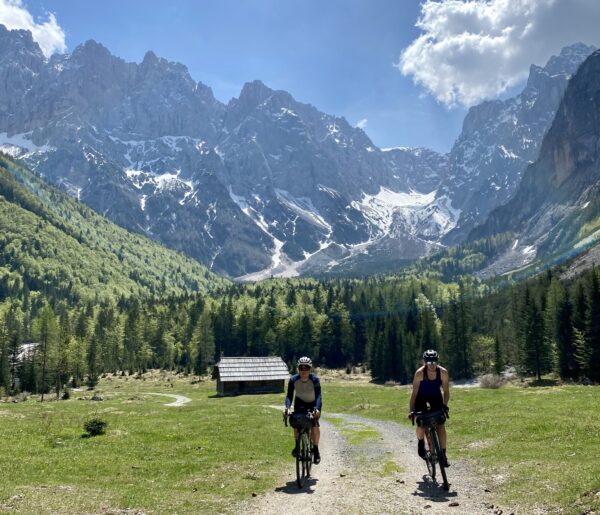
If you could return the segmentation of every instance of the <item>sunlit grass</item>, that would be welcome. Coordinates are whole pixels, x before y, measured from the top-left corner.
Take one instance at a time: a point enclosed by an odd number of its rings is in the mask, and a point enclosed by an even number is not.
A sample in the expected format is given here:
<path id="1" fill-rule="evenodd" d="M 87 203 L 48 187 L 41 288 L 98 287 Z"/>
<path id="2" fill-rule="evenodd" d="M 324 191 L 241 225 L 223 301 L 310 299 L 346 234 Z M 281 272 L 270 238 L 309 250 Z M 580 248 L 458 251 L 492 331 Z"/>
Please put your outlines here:
<path id="1" fill-rule="evenodd" d="M 288 449 L 292 437 L 281 422 L 281 415 L 267 405 L 281 403 L 281 395 L 272 395 L 217 398 L 213 381 L 191 385 L 191 379 L 168 382 L 159 380 L 143 381 L 127 378 L 101 383 L 100 389 L 106 401 L 76 400 L 89 392 L 77 392 L 70 401 L 39 402 L 32 399 L 24 403 L 0 405 L 0 437 L 3 449 L 0 455 L 0 469 L 5 472 L 0 487 L 0 504 L 24 513 L 54 512 L 73 513 L 121 508 L 141 509 L 147 512 L 174 512 L 223 511 L 229 501 L 243 499 L 272 486 L 285 466 L 291 466 Z M 94 415 L 108 422 L 106 435 L 82 438 L 84 421 Z M 177 408 L 164 406 L 169 398 L 150 396 L 143 392 L 161 392 L 182 394 L 193 398 L 193 403 Z"/>
<path id="2" fill-rule="evenodd" d="M 342 436 L 352 445 L 360 445 L 377 439 L 381 436 L 380 432 L 367 425 L 360 423 L 350 423 L 334 416 L 327 419 L 335 425 Z"/>

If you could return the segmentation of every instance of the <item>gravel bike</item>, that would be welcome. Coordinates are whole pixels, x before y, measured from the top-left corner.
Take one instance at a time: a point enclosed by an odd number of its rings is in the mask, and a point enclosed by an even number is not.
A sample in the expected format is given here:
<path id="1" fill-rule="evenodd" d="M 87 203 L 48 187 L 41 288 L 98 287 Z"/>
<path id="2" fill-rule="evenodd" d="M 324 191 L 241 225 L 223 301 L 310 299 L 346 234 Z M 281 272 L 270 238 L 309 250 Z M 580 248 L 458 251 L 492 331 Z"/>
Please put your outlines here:
<path id="1" fill-rule="evenodd" d="M 414 426 L 416 418 L 417 425 L 424 428 L 427 445 L 425 459 L 430 477 L 435 481 L 436 475 L 436 463 L 439 468 L 443 481 L 443 490 L 449 490 L 449 485 L 446 473 L 446 460 L 438 439 L 437 427 L 443 425 L 449 415 L 446 410 L 442 409 L 434 411 L 418 412 L 413 412 L 412 422 Z"/>
<path id="2" fill-rule="evenodd" d="M 306 413 L 292 413 L 286 417 L 284 416 L 285 425 L 287 426 L 289 417 L 291 427 L 296 428 L 296 438 L 294 454 L 296 461 L 296 474 L 298 487 L 302 488 L 310 474 L 313 458 L 313 445 L 311 437 L 311 432 L 313 425 L 313 415 L 311 411 Z"/>

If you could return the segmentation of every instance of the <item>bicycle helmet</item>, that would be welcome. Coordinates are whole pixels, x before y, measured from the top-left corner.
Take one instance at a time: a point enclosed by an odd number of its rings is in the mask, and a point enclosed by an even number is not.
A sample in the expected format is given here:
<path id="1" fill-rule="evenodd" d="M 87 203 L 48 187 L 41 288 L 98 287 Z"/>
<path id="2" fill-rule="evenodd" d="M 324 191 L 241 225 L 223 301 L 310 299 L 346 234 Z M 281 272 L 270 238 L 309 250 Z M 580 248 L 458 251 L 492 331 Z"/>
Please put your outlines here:
<path id="1" fill-rule="evenodd" d="M 304 357 L 300 357 L 297 362 L 297 366 L 299 367 L 302 365 L 308 366 L 312 368 L 312 361 L 309 357 L 303 356 Z"/>
<path id="2" fill-rule="evenodd" d="M 435 350 L 431 349 L 427 350 L 423 353 L 423 360 L 427 362 L 437 362 L 439 358 L 438 354 Z"/>

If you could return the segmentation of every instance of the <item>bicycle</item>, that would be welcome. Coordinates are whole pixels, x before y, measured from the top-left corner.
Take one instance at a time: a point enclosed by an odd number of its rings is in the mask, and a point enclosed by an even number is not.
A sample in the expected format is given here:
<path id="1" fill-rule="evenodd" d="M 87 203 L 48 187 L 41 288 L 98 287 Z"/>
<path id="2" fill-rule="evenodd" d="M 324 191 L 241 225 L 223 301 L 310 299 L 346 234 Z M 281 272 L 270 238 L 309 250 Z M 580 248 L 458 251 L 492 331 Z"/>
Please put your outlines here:
<path id="1" fill-rule="evenodd" d="M 435 481 L 436 477 L 436 464 L 438 465 L 443 481 L 443 490 L 449 490 L 449 485 L 446 472 L 445 457 L 441 448 L 437 432 L 437 427 L 442 425 L 449 416 L 448 412 L 443 409 L 424 412 L 413 412 L 412 420 L 413 426 L 416 419 L 419 426 L 424 428 L 428 447 L 426 451 L 425 459 L 430 477 Z"/>
<path id="2" fill-rule="evenodd" d="M 288 423 L 287 417 L 289 417 L 291 426 L 296 429 L 295 455 L 296 461 L 296 474 L 298 487 L 302 488 L 310 474 L 313 458 L 313 445 L 311 437 L 311 432 L 313 425 L 313 415 L 310 411 L 306 413 L 291 413 L 286 417 L 284 414 L 284 420 L 286 427 Z"/>

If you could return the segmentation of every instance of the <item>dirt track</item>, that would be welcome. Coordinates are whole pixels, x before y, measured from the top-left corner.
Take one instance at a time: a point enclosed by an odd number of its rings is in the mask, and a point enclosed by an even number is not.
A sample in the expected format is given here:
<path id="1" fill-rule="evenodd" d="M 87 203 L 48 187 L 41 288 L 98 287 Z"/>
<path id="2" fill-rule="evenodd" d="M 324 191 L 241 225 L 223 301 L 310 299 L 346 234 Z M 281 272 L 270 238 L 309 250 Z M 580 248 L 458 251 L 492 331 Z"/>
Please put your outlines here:
<path id="1" fill-rule="evenodd" d="M 452 460 L 451 443 L 449 454 L 452 466 L 447 470 L 451 489 L 446 492 L 437 484 L 433 483 L 426 473 L 426 466 L 416 453 L 416 438 L 413 430 L 397 423 L 376 421 L 359 417 L 337 414 L 330 414 L 322 419 L 321 464 L 313 467 L 312 476 L 302 490 L 297 487 L 291 456 L 290 465 L 281 479 L 281 483 L 273 490 L 238 507 L 237 512 L 264 514 L 298 513 L 341 514 L 380 514 L 384 513 L 405 514 L 430 513 L 483 514 L 512 514 L 513 508 L 494 506 L 491 492 L 475 477 L 475 473 L 466 463 Z M 342 434 L 364 429 L 377 431 L 378 435 L 355 445 L 350 445 Z M 400 470 L 383 473 L 385 463 L 396 464 Z"/>

